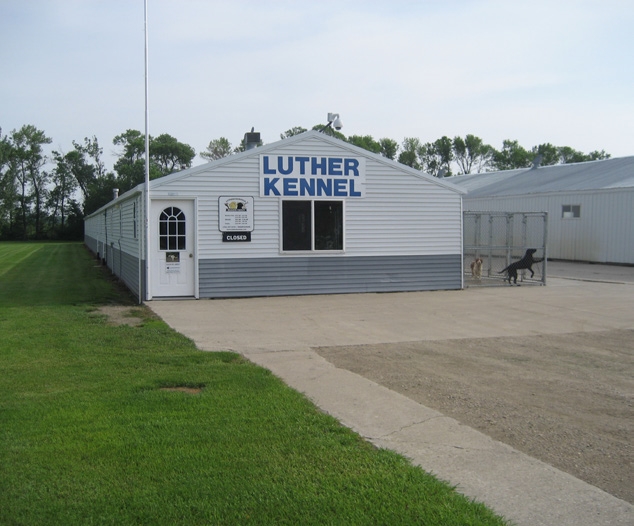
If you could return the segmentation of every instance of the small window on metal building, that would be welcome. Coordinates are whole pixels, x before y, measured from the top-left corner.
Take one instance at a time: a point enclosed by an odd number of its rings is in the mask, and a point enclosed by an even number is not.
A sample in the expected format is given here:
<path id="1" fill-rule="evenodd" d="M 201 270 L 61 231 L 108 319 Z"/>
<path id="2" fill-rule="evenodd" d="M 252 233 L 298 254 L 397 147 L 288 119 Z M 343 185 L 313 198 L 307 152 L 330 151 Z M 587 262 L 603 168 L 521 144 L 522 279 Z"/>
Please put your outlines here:
<path id="1" fill-rule="evenodd" d="M 562 205 L 562 218 L 580 218 L 580 205 Z"/>

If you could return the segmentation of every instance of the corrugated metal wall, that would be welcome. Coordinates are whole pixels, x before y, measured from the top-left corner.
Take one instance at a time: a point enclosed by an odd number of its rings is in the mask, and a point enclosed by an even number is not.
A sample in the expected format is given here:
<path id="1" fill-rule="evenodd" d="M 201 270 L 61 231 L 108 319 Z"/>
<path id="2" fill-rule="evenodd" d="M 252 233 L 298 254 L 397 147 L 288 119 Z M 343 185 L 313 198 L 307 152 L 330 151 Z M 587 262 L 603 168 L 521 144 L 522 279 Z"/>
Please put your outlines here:
<path id="1" fill-rule="evenodd" d="M 634 264 L 634 189 L 622 188 L 613 190 L 602 190 L 582 192 L 552 193 L 554 194 L 471 199 L 465 196 L 463 209 L 473 211 L 485 211 L 530 212 L 547 211 L 549 216 L 548 229 L 548 253 L 550 258 L 577 261 L 588 261 L 602 263 Z M 562 205 L 580 205 L 580 218 L 563 218 Z"/>

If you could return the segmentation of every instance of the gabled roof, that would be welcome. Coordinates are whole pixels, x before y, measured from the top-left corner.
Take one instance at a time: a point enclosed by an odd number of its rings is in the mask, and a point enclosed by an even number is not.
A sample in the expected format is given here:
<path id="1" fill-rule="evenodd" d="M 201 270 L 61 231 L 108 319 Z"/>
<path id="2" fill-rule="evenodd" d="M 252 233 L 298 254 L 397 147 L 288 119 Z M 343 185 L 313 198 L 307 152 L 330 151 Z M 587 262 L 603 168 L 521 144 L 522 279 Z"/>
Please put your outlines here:
<path id="1" fill-rule="evenodd" d="M 634 188 L 634 156 L 602 160 L 540 167 L 536 169 L 524 169 L 464 175 L 451 178 L 451 182 L 468 191 L 466 198 L 505 196 L 513 196 L 559 192 L 569 192 L 616 189 L 621 188 Z"/>
<path id="2" fill-rule="evenodd" d="M 346 142 L 314 130 L 312 130 L 256 148 L 235 154 L 162 177 L 150 181 L 150 190 L 158 188 L 171 182 L 219 168 L 227 164 L 251 157 L 256 157 L 287 146 L 306 141 L 319 141 L 333 145 L 350 152 L 354 155 L 365 157 L 389 166 L 394 169 L 408 173 L 418 178 L 424 179 L 437 185 L 449 189 L 458 194 L 465 194 L 467 190 L 454 184 L 454 180 L 440 179 L 433 176 L 369 151 Z M 141 183 L 117 198 L 120 202 L 133 195 L 144 192 L 145 183 Z M 86 217 L 98 214 L 113 204 L 113 200 Z"/>
<path id="3" fill-rule="evenodd" d="M 302 142 L 318 141 L 329 144 L 348 151 L 353 155 L 365 157 L 380 163 L 388 165 L 395 169 L 409 173 L 414 176 L 428 180 L 433 183 L 461 194 L 466 193 L 464 189 L 454 185 L 452 181 L 440 179 L 433 176 L 387 158 L 328 135 L 314 130 L 312 130 L 256 148 L 235 154 L 179 172 L 174 173 L 151 181 L 150 185 L 152 189 L 186 177 L 216 169 L 226 164 L 234 162 L 251 157 L 269 153 L 278 149 Z"/>

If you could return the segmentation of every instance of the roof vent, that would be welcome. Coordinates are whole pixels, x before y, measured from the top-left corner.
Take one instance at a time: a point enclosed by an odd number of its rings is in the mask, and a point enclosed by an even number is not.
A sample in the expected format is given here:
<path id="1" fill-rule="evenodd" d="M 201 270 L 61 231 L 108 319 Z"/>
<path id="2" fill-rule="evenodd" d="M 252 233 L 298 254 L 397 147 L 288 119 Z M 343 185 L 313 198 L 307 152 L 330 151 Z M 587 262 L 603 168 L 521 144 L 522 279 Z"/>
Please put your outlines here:
<path id="1" fill-rule="evenodd" d="M 252 127 L 251 132 L 247 132 L 244 136 L 244 140 L 245 150 L 249 150 L 257 147 L 261 143 L 260 132 L 254 132 L 254 127 Z"/>
<path id="2" fill-rule="evenodd" d="M 542 154 L 538 154 L 533 160 L 531 169 L 538 169 L 540 166 L 543 159 L 543 155 Z"/>
<path id="3" fill-rule="evenodd" d="M 113 198 L 114 200 L 118 199 L 119 195 L 119 190 L 118 188 L 114 188 L 113 191 Z"/>

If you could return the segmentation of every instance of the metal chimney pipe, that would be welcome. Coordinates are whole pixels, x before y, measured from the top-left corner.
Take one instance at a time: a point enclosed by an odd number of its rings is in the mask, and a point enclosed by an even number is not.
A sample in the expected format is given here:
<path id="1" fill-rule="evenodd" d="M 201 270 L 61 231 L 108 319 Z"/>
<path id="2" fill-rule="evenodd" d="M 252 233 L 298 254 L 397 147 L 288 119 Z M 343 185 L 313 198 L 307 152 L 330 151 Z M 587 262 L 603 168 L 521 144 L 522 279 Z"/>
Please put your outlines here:
<path id="1" fill-rule="evenodd" d="M 254 128 L 252 128 L 251 132 L 247 132 L 244 136 L 244 140 L 245 150 L 249 150 L 257 147 L 261 141 L 259 132 L 254 132 Z"/>
<path id="2" fill-rule="evenodd" d="M 118 188 L 114 188 L 113 191 L 113 199 L 116 200 L 119 196 L 119 190 Z"/>

